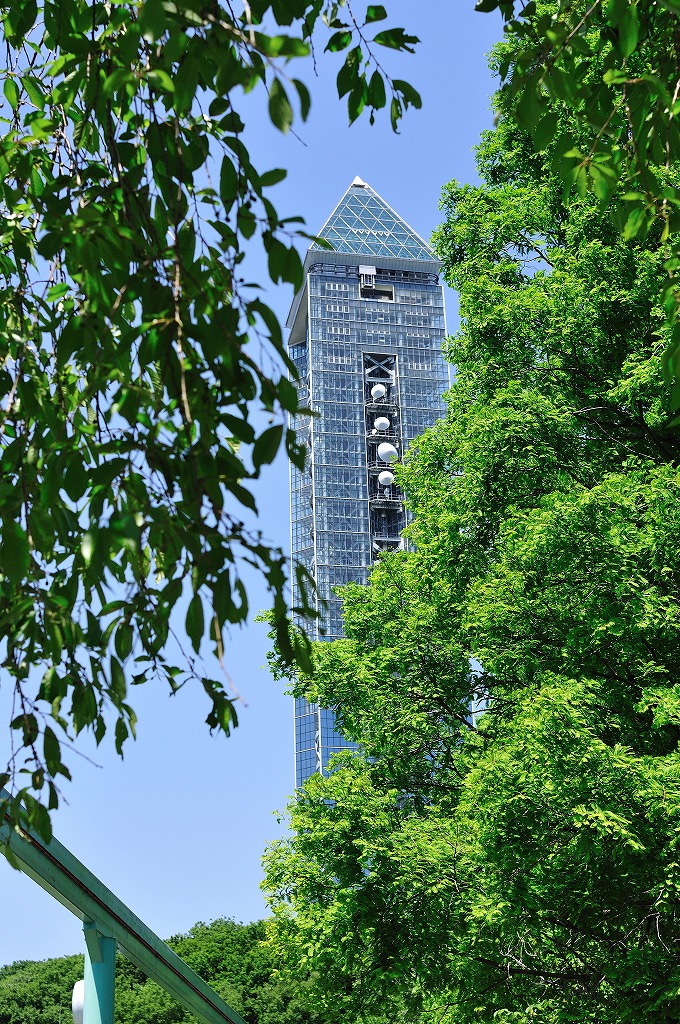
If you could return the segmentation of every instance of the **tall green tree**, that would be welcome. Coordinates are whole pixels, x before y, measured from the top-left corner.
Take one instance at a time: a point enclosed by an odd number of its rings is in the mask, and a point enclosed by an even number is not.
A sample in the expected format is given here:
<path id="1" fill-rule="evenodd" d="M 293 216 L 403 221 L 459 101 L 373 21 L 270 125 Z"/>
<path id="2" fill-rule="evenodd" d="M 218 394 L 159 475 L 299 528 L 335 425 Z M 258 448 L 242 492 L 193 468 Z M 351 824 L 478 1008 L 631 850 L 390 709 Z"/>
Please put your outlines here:
<path id="1" fill-rule="evenodd" d="M 419 97 L 408 83 L 386 77 L 375 50 L 411 50 L 416 38 L 388 25 L 381 4 L 356 9 L 346 0 L 251 0 L 235 12 L 231 4 L 156 0 L 9 0 L 0 13 L 5 58 L 0 143 L 0 618 L 2 686 L 14 690 L 8 767 L 0 766 L 0 786 L 10 785 L 14 796 L 0 810 L 48 835 L 60 783 L 69 776 L 63 746 L 88 729 L 99 743 L 110 729 L 118 752 L 136 728 L 128 687 L 159 676 L 173 689 L 190 680 L 207 692 L 209 727 L 228 731 L 237 722 L 232 697 L 223 677 L 207 678 L 199 656 L 208 643 L 222 663 L 224 627 L 245 621 L 249 605 L 240 567 L 245 562 L 265 575 L 280 643 L 288 659 L 306 659 L 305 642 L 287 635 L 286 558 L 244 520 L 257 509 L 250 485 L 283 447 L 297 466 L 305 456 L 286 420 L 298 407 L 280 324 L 259 293 L 239 277 L 247 244 L 258 244 L 266 251 L 271 282 L 299 287 L 302 267 L 294 244 L 302 218 L 279 216 L 268 191 L 285 177 L 285 169 L 253 166 L 245 139 L 244 94 L 260 89 L 264 116 L 284 133 L 310 110 L 311 94 L 290 68 L 321 49 L 340 54 L 338 94 L 347 98 L 349 119 L 387 107 L 393 126 Z M 181 665 L 166 652 L 172 630 L 188 639 Z M 188 601 L 184 623 L 171 616 Z"/>
<path id="2" fill-rule="evenodd" d="M 498 126 L 479 146 L 480 187 L 449 185 L 443 193 L 444 222 L 434 238 L 449 283 L 460 292 L 462 325 L 449 353 L 457 369 L 447 416 L 412 445 L 400 476 L 415 518 L 408 532 L 416 550 L 382 556 L 367 586 L 344 589 L 346 639 L 313 647 L 314 672 L 297 677 L 296 690 L 335 709 L 346 734 L 363 745 L 364 754 L 340 758 L 329 778 L 313 777 L 289 809 L 293 834 L 267 853 L 267 885 L 276 919 L 269 939 L 290 967 L 314 968 L 319 999 L 357 1016 L 383 1013 L 427 1020 L 613 1024 L 641 1020 L 667 1024 L 680 1014 L 680 976 L 673 951 L 680 940 L 678 845 L 680 838 L 680 559 L 678 554 L 680 433 L 673 420 L 660 362 L 667 331 L 659 295 L 666 257 L 661 231 L 626 240 L 589 192 L 566 203 L 553 149 L 537 155 L 530 138 L 517 127 L 501 94 Z M 480 700 L 489 703 L 484 715 L 471 713 Z"/>

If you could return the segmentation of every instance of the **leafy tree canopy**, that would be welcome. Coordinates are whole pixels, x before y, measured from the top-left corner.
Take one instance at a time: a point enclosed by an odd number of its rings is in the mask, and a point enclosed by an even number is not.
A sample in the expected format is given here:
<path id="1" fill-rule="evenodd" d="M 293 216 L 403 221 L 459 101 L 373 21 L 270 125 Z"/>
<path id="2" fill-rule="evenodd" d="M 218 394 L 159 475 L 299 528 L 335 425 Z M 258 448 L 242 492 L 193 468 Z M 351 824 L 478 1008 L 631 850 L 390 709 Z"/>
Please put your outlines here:
<path id="1" fill-rule="evenodd" d="M 245 925 L 226 919 L 219 919 L 209 924 L 198 923 L 188 933 L 168 939 L 168 944 L 250 1024 L 297 1024 L 321 1024 L 324 1018 L 301 1005 L 300 996 L 308 982 L 302 975 L 292 982 L 277 978 L 276 965 L 263 943 L 265 923 L 257 922 Z M 71 956 L 39 962 L 24 961 L 0 968 L 0 1024 L 56 1024 L 70 1017 L 73 984 L 83 976 L 83 956 Z M 160 987 L 147 979 L 120 954 L 116 966 L 116 995 L 115 1018 L 118 1024 L 182 1024 L 195 1020 Z"/>
<path id="2" fill-rule="evenodd" d="M 271 593 L 279 643 L 286 658 L 306 660 L 305 641 L 287 634 L 286 558 L 243 520 L 257 511 L 250 485 L 283 447 L 297 466 L 305 456 L 286 420 L 298 407 L 280 325 L 256 287 L 244 284 L 240 268 L 249 239 L 265 248 L 271 282 L 299 287 L 302 266 L 294 245 L 301 218 L 280 218 L 267 193 L 286 176 L 284 169 L 254 167 L 244 138 L 243 94 L 260 88 L 269 120 L 284 133 L 310 110 L 309 90 L 289 69 L 322 48 L 341 55 L 337 92 L 347 99 L 349 120 L 387 107 L 394 129 L 407 106 L 421 103 L 410 84 L 386 77 L 375 50 L 411 50 L 418 39 L 388 25 L 382 5 L 357 9 L 342 0 L 251 0 L 236 14 L 230 3 L 79 0 L 10 0 L 0 14 L 5 47 L 0 152 L 0 626 L 3 685 L 14 689 L 11 754 L 0 784 L 12 786 L 14 797 L 0 808 L 50 836 L 49 812 L 58 804 L 58 783 L 69 777 L 63 743 L 90 729 L 99 743 L 112 725 L 118 752 L 136 725 L 128 688 L 158 676 L 173 689 L 193 680 L 208 694 L 208 726 L 228 732 L 237 720 L 225 680 L 206 677 L 199 655 L 207 642 L 223 662 L 223 630 L 245 620 L 249 607 L 240 567 L 245 562 L 263 573 Z M 167 653 L 173 610 L 181 608 L 190 647 L 177 665 Z M 311 613 L 305 599 L 297 614 Z"/>
<path id="3" fill-rule="evenodd" d="M 671 332 L 664 355 L 664 370 L 673 387 L 671 400 L 674 410 L 680 410 L 680 286 L 677 279 L 680 268 L 680 188 L 677 169 L 680 158 L 680 74 L 680 5 L 677 0 L 525 0 L 477 0 L 476 9 L 483 12 L 501 10 L 510 45 L 500 49 L 497 65 L 506 99 L 519 123 L 529 131 L 536 151 L 543 152 L 549 147 L 567 193 L 575 186 L 581 195 L 590 189 L 604 206 L 610 206 L 626 239 L 643 236 L 660 228 L 662 239 L 669 241 L 661 294 Z M 567 108 L 579 130 L 567 130 L 559 113 Z"/>
<path id="4" fill-rule="evenodd" d="M 673 951 L 680 939 L 678 908 L 680 565 L 678 553 L 680 431 L 672 423 L 660 356 L 668 334 L 659 294 L 667 257 L 660 230 L 624 239 L 590 191 L 565 204 L 556 144 L 537 154 L 530 137 L 518 128 L 501 93 L 498 128 L 479 147 L 480 186 L 447 185 L 436 243 L 449 283 L 460 292 L 462 326 L 449 351 L 456 369 L 447 418 L 425 433 L 409 451 L 400 476 L 415 517 L 409 531 L 416 550 L 382 556 L 368 584 L 344 589 L 346 638 L 313 646 L 313 673 L 297 676 L 296 691 L 335 709 L 345 733 L 362 744 L 365 755 L 340 757 L 330 777 L 313 776 L 288 811 L 295 835 L 272 846 L 267 855 L 267 885 L 275 917 L 269 940 L 289 965 L 313 970 L 318 1000 L 358 1017 L 382 1013 L 429 1021 L 539 1021 L 543 1024 L 619 1024 L 641 1020 L 666 1024 L 680 1014 L 680 976 Z M 570 130 L 577 139 L 586 131 L 572 118 Z"/>

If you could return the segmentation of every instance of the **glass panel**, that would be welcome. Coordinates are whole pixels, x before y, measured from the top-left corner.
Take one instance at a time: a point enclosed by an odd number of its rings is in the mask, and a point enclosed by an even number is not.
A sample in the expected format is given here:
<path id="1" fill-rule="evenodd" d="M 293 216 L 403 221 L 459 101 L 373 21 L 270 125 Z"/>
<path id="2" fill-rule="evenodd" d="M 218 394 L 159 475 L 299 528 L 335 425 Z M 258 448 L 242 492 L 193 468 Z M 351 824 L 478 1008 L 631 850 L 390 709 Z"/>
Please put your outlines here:
<path id="1" fill-rule="evenodd" d="M 377 257 L 381 256 L 430 261 L 434 260 L 434 255 L 427 245 L 389 206 L 370 186 L 351 186 L 319 233 L 324 238 L 338 251 Z M 311 249 L 321 249 L 319 245 L 313 243 Z"/>

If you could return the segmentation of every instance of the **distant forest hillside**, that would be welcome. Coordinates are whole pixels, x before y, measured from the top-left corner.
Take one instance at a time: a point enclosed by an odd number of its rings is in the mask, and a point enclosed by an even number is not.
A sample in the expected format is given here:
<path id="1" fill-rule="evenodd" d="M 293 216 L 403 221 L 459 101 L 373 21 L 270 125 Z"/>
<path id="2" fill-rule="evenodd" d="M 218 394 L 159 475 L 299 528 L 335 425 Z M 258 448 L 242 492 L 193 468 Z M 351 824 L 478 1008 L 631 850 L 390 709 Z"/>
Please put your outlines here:
<path id="1" fill-rule="evenodd" d="M 305 983 L 302 979 L 294 985 L 278 979 L 272 956 L 262 941 L 264 937 L 264 921 L 243 925 L 227 919 L 219 919 L 209 924 L 198 923 L 188 933 L 172 937 L 167 943 L 250 1024 L 317 1024 L 321 1017 L 311 1017 L 304 1004 Z M 0 969 L 0 1024 L 70 1024 L 73 983 L 83 976 L 83 955 L 75 955 L 39 962 L 21 961 Z M 149 980 L 119 953 L 117 960 L 116 1024 L 181 1024 L 195 1019 L 157 985 Z"/>

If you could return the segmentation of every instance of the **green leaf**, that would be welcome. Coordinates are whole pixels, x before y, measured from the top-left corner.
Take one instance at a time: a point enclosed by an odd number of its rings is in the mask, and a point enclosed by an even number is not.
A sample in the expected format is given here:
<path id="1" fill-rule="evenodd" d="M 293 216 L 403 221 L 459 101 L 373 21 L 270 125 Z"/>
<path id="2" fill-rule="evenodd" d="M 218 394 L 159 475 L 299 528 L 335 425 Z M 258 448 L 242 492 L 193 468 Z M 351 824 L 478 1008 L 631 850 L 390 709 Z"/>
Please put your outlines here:
<path id="1" fill-rule="evenodd" d="M 185 625 L 186 625 L 186 630 L 195 652 L 199 653 L 201 642 L 204 632 L 205 627 L 203 606 L 201 598 L 199 594 L 195 592 L 188 606 Z"/>
<path id="2" fill-rule="evenodd" d="M 326 51 L 337 52 L 347 48 L 352 43 L 352 32 L 348 30 L 335 32 L 329 40 L 325 48 Z"/>
<path id="3" fill-rule="evenodd" d="M 116 651 L 119 657 L 124 660 L 128 657 L 132 650 L 133 642 L 133 629 L 130 621 L 122 621 L 116 630 L 115 637 L 115 645 Z"/>
<path id="4" fill-rule="evenodd" d="M 254 440 L 254 430 L 251 423 L 244 419 L 228 414 L 223 414 L 221 419 L 225 427 L 230 431 L 232 436 L 238 440 L 247 443 L 252 443 Z"/>
<path id="5" fill-rule="evenodd" d="M 46 99 L 42 89 L 36 78 L 30 75 L 25 75 L 22 79 L 22 84 L 30 100 L 40 110 L 44 110 Z"/>
<path id="6" fill-rule="evenodd" d="M 123 718 L 117 718 L 115 726 L 115 747 L 118 754 L 122 756 L 122 751 L 125 740 L 128 738 L 129 732 L 127 724 Z"/>
<path id="7" fill-rule="evenodd" d="M 368 88 L 365 76 L 361 75 L 356 79 L 355 83 L 348 96 L 348 112 L 350 124 L 354 122 L 361 114 L 366 104 L 368 92 Z"/>
<path id="8" fill-rule="evenodd" d="M 385 106 L 386 102 L 386 92 L 384 82 L 381 73 L 376 70 L 372 75 L 368 87 L 368 102 L 374 109 L 379 109 Z"/>
<path id="9" fill-rule="evenodd" d="M 640 29 L 638 10 L 637 4 L 632 4 L 626 8 L 623 16 L 619 19 L 618 26 L 618 42 L 620 51 L 624 57 L 629 57 L 637 48 L 639 39 Z"/>
<path id="10" fill-rule="evenodd" d="M 127 68 L 118 68 L 105 78 L 102 86 L 102 90 L 105 96 L 112 96 L 129 83 L 134 84 L 135 80 L 133 72 Z"/>
<path id="11" fill-rule="evenodd" d="M 558 114 L 554 112 L 548 112 L 540 118 L 533 131 L 532 135 L 534 146 L 537 152 L 546 150 L 555 136 L 559 122 Z"/>
<path id="12" fill-rule="evenodd" d="M 311 106 L 311 97 L 309 91 L 304 83 L 296 79 L 293 79 L 293 84 L 298 94 L 301 112 L 301 117 L 303 121 L 307 121 Z"/>
<path id="13" fill-rule="evenodd" d="M 257 438 L 253 447 L 252 458 L 254 465 L 257 471 L 262 465 L 271 463 L 275 458 L 281 444 L 284 428 L 282 424 L 278 424 L 268 428 Z"/>
<path id="14" fill-rule="evenodd" d="M 269 37 L 263 36 L 258 33 L 256 37 L 262 44 L 262 52 L 266 53 L 268 56 L 301 57 L 307 56 L 310 52 L 310 46 L 300 38 L 282 35 Z"/>
<path id="15" fill-rule="evenodd" d="M 147 73 L 147 80 L 153 85 L 162 91 L 170 93 L 175 92 L 175 84 L 169 74 L 165 71 L 161 69 L 153 69 Z"/>
<path id="16" fill-rule="evenodd" d="M 222 160 L 219 185 L 220 197 L 226 211 L 229 211 L 238 197 L 238 175 L 235 167 L 229 155 L 225 154 Z"/>
<path id="17" fill-rule="evenodd" d="M 547 102 L 540 92 L 537 81 L 533 79 L 523 84 L 523 90 L 516 108 L 516 116 L 519 123 L 531 130 L 535 128 L 547 111 Z"/>
<path id="18" fill-rule="evenodd" d="M 367 24 L 384 20 L 387 18 L 387 12 L 384 6 L 380 5 L 372 5 L 372 4 L 367 7 L 365 22 Z"/>
<path id="19" fill-rule="evenodd" d="M 409 83 L 403 80 L 398 79 L 394 79 L 392 84 L 395 90 L 402 96 L 405 106 L 411 105 L 417 109 L 422 109 L 422 98 L 415 88 Z"/>
<path id="20" fill-rule="evenodd" d="M 111 675 L 110 676 L 110 692 L 120 701 L 124 699 L 126 695 L 127 687 L 124 670 L 117 658 L 111 655 L 110 662 Z"/>
<path id="21" fill-rule="evenodd" d="M 93 724 L 97 717 L 97 704 L 92 684 L 78 681 L 72 691 L 72 699 L 71 718 L 77 735 L 86 727 Z"/>
<path id="22" fill-rule="evenodd" d="M 253 236 L 257 228 L 257 222 L 252 210 L 245 206 L 239 206 L 237 216 L 237 223 L 238 229 L 247 240 Z"/>
<path id="23" fill-rule="evenodd" d="M 222 730 L 228 737 L 232 726 L 237 727 L 238 721 L 233 701 L 226 697 L 221 687 L 213 680 L 203 678 L 202 683 L 212 702 L 212 708 L 206 719 L 211 731 L 216 728 Z"/>
<path id="24" fill-rule="evenodd" d="M 69 285 L 65 282 L 61 282 L 51 286 L 48 290 L 47 295 L 47 301 L 58 301 L 68 294 L 71 290 Z"/>
<path id="25" fill-rule="evenodd" d="M 618 182 L 618 176 L 616 170 L 609 164 L 607 160 L 598 160 L 597 162 L 593 161 L 588 168 L 589 173 L 593 182 L 593 189 L 596 196 L 604 202 L 608 201 L 613 194 Z"/>
<path id="26" fill-rule="evenodd" d="M 42 804 L 37 801 L 33 801 L 30 807 L 28 818 L 30 826 L 40 837 L 44 842 L 49 843 L 52 838 L 52 827 L 49 814 L 47 810 Z"/>
<path id="27" fill-rule="evenodd" d="M 279 79 L 275 77 L 271 84 L 269 94 L 269 113 L 272 123 L 282 132 L 287 134 L 293 122 L 293 111 L 287 95 Z"/>
<path id="28" fill-rule="evenodd" d="M 629 240 L 633 239 L 646 230 L 648 219 L 648 215 L 644 205 L 634 207 L 628 217 L 622 233 L 625 240 Z"/>
<path id="29" fill-rule="evenodd" d="M 337 87 L 339 99 L 348 93 L 355 86 L 358 75 L 358 68 L 362 57 L 360 48 L 354 47 L 347 55 L 344 62 L 337 75 Z"/>
<path id="30" fill-rule="evenodd" d="M 306 456 L 306 447 L 298 442 L 296 434 L 294 430 L 287 430 L 285 438 L 286 450 L 289 458 L 293 465 L 297 467 L 301 472 L 304 471 Z"/>
<path id="31" fill-rule="evenodd" d="M 48 772 L 54 778 L 59 772 L 61 764 L 61 753 L 60 744 L 54 732 L 50 726 L 46 724 L 43 735 L 43 747 L 45 762 Z"/>
<path id="32" fill-rule="evenodd" d="M 392 128 L 394 132 L 398 132 L 398 123 L 403 114 L 403 109 L 402 105 L 397 97 L 393 97 L 390 106 L 390 119 Z"/>
<path id="33" fill-rule="evenodd" d="M 2 525 L 2 533 L 0 539 L 0 568 L 12 583 L 18 583 L 25 578 L 29 568 L 30 558 L 28 539 L 26 533 L 19 524 L 11 520 L 5 519 Z"/>
<path id="34" fill-rule="evenodd" d="M 394 28 L 389 30 L 384 30 L 376 34 L 373 41 L 379 45 L 398 50 L 414 53 L 413 45 L 420 42 L 419 37 L 408 35 L 403 28 Z"/>
<path id="35" fill-rule="evenodd" d="M 630 0 L 606 0 L 604 7 L 605 18 L 608 24 L 614 27 L 618 27 L 621 19 L 625 17 L 628 8 L 630 4 Z"/>
<path id="36" fill-rule="evenodd" d="M 86 566 L 89 566 L 95 551 L 96 541 L 96 536 L 93 532 L 89 531 L 83 535 L 80 548 L 83 559 Z"/>
<path id="37" fill-rule="evenodd" d="M 265 243 L 268 250 L 268 264 L 269 274 L 273 282 L 288 281 L 297 289 L 301 286 L 303 276 L 301 259 L 295 247 L 288 247 L 276 238 L 272 238 Z"/>
<path id="38" fill-rule="evenodd" d="M 150 42 L 153 42 L 161 37 L 166 28 L 167 22 L 164 7 L 163 0 L 144 0 L 138 14 L 139 24 L 143 38 Z"/>
<path id="39" fill-rule="evenodd" d="M 38 14 L 37 0 L 21 0 L 11 4 L 4 6 L 9 7 L 4 20 L 4 28 L 5 34 L 11 42 L 13 46 L 18 47 L 34 25 Z"/>
<path id="40" fill-rule="evenodd" d="M 270 187 L 277 184 L 282 181 L 287 177 L 287 171 L 280 168 L 275 168 L 260 175 L 260 185 L 263 187 Z"/>
<path id="41" fill-rule="evenodd" d="M 15 78 L 6 76 L 3 85 L 3 92 L 10 105 L 15 112 L 19 103 L 19 91 Z"/>

